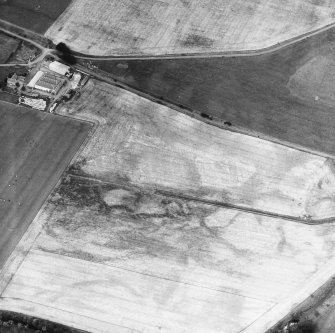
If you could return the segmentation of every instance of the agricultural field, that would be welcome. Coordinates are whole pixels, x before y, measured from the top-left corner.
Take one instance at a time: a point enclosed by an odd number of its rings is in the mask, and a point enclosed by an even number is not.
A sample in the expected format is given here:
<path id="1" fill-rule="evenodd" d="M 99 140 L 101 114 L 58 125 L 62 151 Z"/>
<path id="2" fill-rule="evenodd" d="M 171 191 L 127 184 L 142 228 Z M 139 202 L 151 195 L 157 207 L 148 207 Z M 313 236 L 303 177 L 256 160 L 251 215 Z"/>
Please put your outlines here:
<path id="1" fill-rule="evenodd" d="M 100 124 L 90 142 L 82 152 L 76 165 L 76 172 L 81 175 L 89 175 L 108 182 L 130 184 L 153 190 L 157 189 L 180 195 L 186 195 L 213 202 L 234 204 L 280 214 L 292 215 L 298 217 L 325 218 L 335 216 L 334 194 L 335 182 L 333 161 L 266 141 L 213 127 L 164 106 L 159 105 L 124 90 L 93 80 L 88 83 L 82 91 L 80 99 L 72 100 L 58 110 L 61 114 L 87 120 L 94 121 Z"/>
<path id="2" fill-rule="evenodd" d="M 39 315 L 42 308 L 51 309 L 60 322 L 65 321 L 62 312 L 84 317 L 78 328 L 87 330 L 86 323 L 93 319 L 101 323 L 90 332 L 130 332 L 134 330 L 146 332 L 239 332 L 270 309 L 288 298 L 317 272 L 325 267 L 333 255 L 334 227 L 315 227 L 256 216 L 180 200 L 142 194 L 93 181 L 82 181 L 68 176 L 50 198 L 39 220 L 45 227 L 11 281 L 2 294 L 4 304 L 12 298 L 19 299 L 13 309 L 20 310 L 29 304 L 29 313 Z"/>
<path id="3" fill-rule="evenodd" d="M 21 63 L 25 63 L 25 64 L 34 59 L 41 53 L 40 49 L 39 49 L 35 46 L 31 44 L 23 42 L 21 42 L 18 48 L 14 54 L 9 58 L 7 63 L 16 63 L 14 64 Z"/>
<path id="4" fill-rule="evenodd" d="M 335 3 L 330 0 L 317 1 L 313 0 L 301 0 L 289 1 L 267 0 L 252 1 L 236 0 L 182 0 L 164 0 L 160 1 L 136 0 L 98 0 L 93 2 L 89 0 L 75 0 L 48 30 L 45 35 L 56 43 L 64 42 L 76 51 L 92 55 L 151 55 L 205 53 L 256 50 L 266 48 L 333 23 L 335 16 Z"/>
<path id="5" fill-rule="evenodd" d="M 58 0 L 54 1 L 36 0 L 0 0 L 0 19 L 4 20 L 24 28 L 34 31 L 34 32 L 43 34 L 54 22 L 58 17 L 67 7 L 70 4 L 71 0 Z"/>
<path id="6" fill-rule="evenodd" d="M 330 160 L 240 134 L 218 129 L 116 87 L 91 80 L 85 87 L 80 97 L 61 107 L 59 113 L 80 119 L 93 120 L 99 125 L 84 149 L 79 153 L 37 216 L 2 272 L 0 308 L 45 318 L 92 332 L 197 332 L 265 332 L 290 310 L 331 277 L 335 268 L 334 246 L 335 240 L 334 224 L 310 225 L 220 207 L 197 199 L 228 200 L 256 207 L 258 198 L 273 205 L 266 208 L 278 212 L 299 211 L 299 202 L 292 209 L 287 196 L 299 194 L 301 200 L 312 187 L 304 188 L 314 172 L 318 192 L 328 198 L 331 192 L 322 194 L 327 187 L 333 188 Z M 315 209 L 315 216 L 324 214 L 328 209 Z M 317 179 L 324 171 L 326 180 Z M 313 194 L 313 200 L 318 200 L 318 194 Z M 252 145 L 258 150 L 249 152 Z M 306 201 L 300 203 L 306 210 Z"/>
<path id="7" fill-rule="evenodd" d="M 0 43 L 1 47 L 0 52 L 0 64 L 2 64 L 6 62 L 10 57 L 17 49 L 19 46 L 20 42 L 19 40 L 8 35 L 4 33 L 0 32 Z"/>
<path id="8" fill-rule="evenodd" d="M 10 103 L 17 104 L 19 103 L 19 99 L 18 95 L 14 94 L 11 94 L 7 92 L 1 91 L 0 92 L 0 100 L 3 101 Z"/>
<path id="9" fill-rule="evenodd" d="M 205 113 L 223 126 L 225 122 L 237 129 L 245 129 L 248 133 L 296 147 L 305 149 L 333 157 L 335 153 L 335 143 L 333 125 L 335 121 L 335 96 L 333 87 L 335 83 L 335 63 L 333 57 L 333 48 L 335 44 L 335 28 L 327 31 L 270 54 L 256 56 L 202 59 L 151 60 L 117 61 L 107 61 L 93 62 L 102 70 L 108 71 L 115 78 L 139 90 L 192 110 L 196 113 Z"/>
<path id="10" fill-rule="evenodd" d="M 333 277 L 307 298 L 292 311 L 267 332 L 268 333 L 277 333 L 285 327 L 287 323 L 298 319 L 301 326 L 309 327 L 310 329 L 302 330 L 302 332 L 322 333 L 331 332 L 334 326 L 335 294 L 335 278 Z"/>
<path id="11" fill-rule="evenodd" d="M 69 163 L 72 157 L 87 135 L 90 125 L 86 123 L 48 114 L 0 101 L 0 113 L 1 117 L 0 130 L 0 149 L 1 153 L 0 164 L 0 222 L 0 267 L 2 267 L 7 258 L 13 250 L 35 216 L 43 203 L 59 179 L 61 174 Z"/>

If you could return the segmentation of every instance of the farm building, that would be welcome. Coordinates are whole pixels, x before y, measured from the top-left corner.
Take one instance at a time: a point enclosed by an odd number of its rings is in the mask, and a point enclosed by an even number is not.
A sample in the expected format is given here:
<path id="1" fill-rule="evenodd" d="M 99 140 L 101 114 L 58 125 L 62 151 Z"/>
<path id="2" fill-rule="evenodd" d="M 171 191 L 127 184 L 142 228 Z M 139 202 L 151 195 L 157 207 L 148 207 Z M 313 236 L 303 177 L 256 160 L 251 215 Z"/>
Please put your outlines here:
<path id="1" fill-rule="evenodd" d="M 23 104 L 39 110 L 44 111 L 46 107 L 46 101 L 42 99 L 30 98 L 31 97 L 22 96 L 19 100 L 19 104 Z"/>
<path id="2" fill-rule="evenodd" d="M 64 81 L 64 80 L 59 77 L 58 76 L 51 73 L 50 72 L 38 71 L 32 79 L 28 84 L 27 86 L 33 89 L 37 89 L 48 93 L 57 94 L 59 91 Z"/>
<path id="3" fill-rule="evenodd" d="M 52 61 L 54 62 L 50 62 L 49 67 L 50 70 L 55 72 L 61 75 L 65 75 L 69 73 L 70 69 L 70 67 L 64 64 L 57 61 Z"/>
<path id="4" fill-rule="evenodd" d="M 7 78 L 7 86 L 10 88 L 15 88 L 17 84 L 18 83 L 21 87 L 24 84 L 25 78 L 24 76 L 20 76 L 15 73 L 12 76 Z"/>
<path id="5" fill-rule="evenodd" d="M 72 89 L 76 89 L 81 79 L 81 74 L 79 73 L 75 73 L 72 78 L 71 83 L 71 85 Z"/>

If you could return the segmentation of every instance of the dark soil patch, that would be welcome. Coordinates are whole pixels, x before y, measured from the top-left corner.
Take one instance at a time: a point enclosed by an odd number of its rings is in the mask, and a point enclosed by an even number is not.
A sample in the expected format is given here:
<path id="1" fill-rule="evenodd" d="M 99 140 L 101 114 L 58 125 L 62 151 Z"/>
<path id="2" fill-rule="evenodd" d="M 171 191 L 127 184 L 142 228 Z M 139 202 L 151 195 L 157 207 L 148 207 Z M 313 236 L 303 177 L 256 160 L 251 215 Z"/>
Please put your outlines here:
<path id="1" fill-rule="evenodd" d="M 1 44 L 0 53 L 0 64 L 4 64 L 11 56 L 17 49 L 20 43 L 18 39 L 11 37 L 6 34 L 0 32 L 0 46 Z"/>
<path id="2" fill-rule="evenodd" d="M 0 268 L 17 244 L 58 180 L 71 159 L 86 137 L 91 127 L 90 124 L 50 114 L 0 101 L 0 149 L 1 153 L 0 160 L 0 222 Z"/>
<path id="3" fill-rule="evenodd" d="M 33 317 L 26 315 L 14 312 L 8 311 L 0 311 L 0 332 L 3 333 L 60 333 L 85 333 L 84 331 L 69 327 L 53 322 L 39 318 Z"/>
<path id="4" fill-rule="evenodd" d="M 142 255 L 180 262 L 186 262 L 191 259 L 206 267 L 216 267 L 216 269 L 227 269 L 221 259 L 214 256 L 209 250 L 212 244 L 218 242 L 237 251 L 233 244 L 223 239 L 222 235 L 224 227 L 206 225 L 207 217 L 215 212 L 218 208 L 175 198 L 171 198 L 142 191 L 103 183 L 97 181 L 68 174 L 50 197 L 48 203 L 54 217 L 47 226 L 45 230 L 48 235 L 56 238 L 58 242 L 80 239 L 84 240 L 86 235 L 90 235 L 92 244 L 118 250 L 126 256 L 130 255 L 129 250 L 135 256 Z M 57 253 L 65 254 L 98 262 L 109 259 L 104 255 L 100 255 L 84 248 L 78 252 L 69 251 L 65 245 L 63 250 L 57 250 Z M 46 244 L 39 247 L 44 251 L 55 251 Z M 105 201 L 107 192 L 110 198 Z"/>
<path id="5" fill-rule="evenodd" d="M 18 95 L 9 93 L 8 92 L 0 91 L 0 100 L 3 101 L 14 104 L 18 104 L 19 100 L 19 99 Z"/>
<path id="6" fill-rule="evenodd" d="M 1 19 L 38 33 L 44 34 L 46 31 L 58 17 L 68 6 L 72 0 L 55 0 L 57 1 L 39 0 L 0 0 L 0 19 Z"/>
<path id="7" fill-rule="evenodd" d="M 209 48 L 213 45 L 214 41 L 213 40 L 203 36 L 200 36 L 196 34 L 191 34 L 187 36 L 186 39 L 180 42 L 181 45 L 190 48 L 194 47 L 196 48 L 200 47 L 205 48 Z"/>
<path id="8" fill-rule="evenodd" d="M 93 62 L 100 69 L 111 73 L 114 77 L 136 89 L 177 105 L 181 105 L 207 117 L 213 117 L 213 121 L 230 124 L 265 136 L 325 153 L 335 155 L 335 139 L 334 135 L 335 115 L 333 106 L 322 104 L 322 101 L 306 100 L 292 96 L 287 86 L 290 77 L 303 65 L 314 57 L 321 54 L 331 56 L 333 52 L 331 43 L 335 41 L 335 29 L 331 29 L 273 53 L 260 56 L 200 59 L 150 60 L 121 62 L 128 65 L 120 72 L 119 61 L 101 61 Z"/>

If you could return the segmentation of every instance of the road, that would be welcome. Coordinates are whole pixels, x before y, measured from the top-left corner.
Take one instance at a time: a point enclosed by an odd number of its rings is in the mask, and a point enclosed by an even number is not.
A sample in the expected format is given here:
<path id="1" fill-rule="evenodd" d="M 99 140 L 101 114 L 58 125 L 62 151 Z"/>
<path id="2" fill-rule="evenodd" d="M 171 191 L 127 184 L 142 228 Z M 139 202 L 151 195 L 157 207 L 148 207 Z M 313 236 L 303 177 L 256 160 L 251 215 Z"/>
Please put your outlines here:
<path id="1" fill-rule="evenodd" d="M 144 56 L 140 56 L 136 58 L 132 57 L 100 57 L 81 55 L 76 55 L 78 59 L 103 60 L 152 59 L 171 59 L 186 58 L 207 57 L 211 56 L 216 57 L 227 57 L 259 55 L 271 53 L 300 41 L 306 38 L 335 27 L 335 22 L 322 28 L 310 32 L 295 38 L 286 41 L 268 48 L 256 51 L 239 52 L 233 53 L 229 52 L 217 54 L 198 55 L 194 54 L 190 55 L 173 55 L 148 57 Z M 209 200 L 202 200 L 195 197 L 183 196 L 182 199 L 200 202 L 207 204 L 223 207 L 254 214 L 275 218 L 279 218 L 296 222 L 313 225 L 318 224 L 330 224 L 335 222 L 335 217 L 324 219 L 313 219 L 273 213 L 257 209 L 248 208 L 241 206 L 216 202 Z M 83 66 L 77 65 L 76 67 L 87 74 L 92 76 L 109 84 L 117 86 L 159 103 L 167 106 L 176 109 L 176 106 L 164 101 L 159 100 L 150 94 L 140 92 L 117 80 L 113 79 L 109 79 L 105 76 L 100 74 L 93 70 L 90 70 Z M 38 43 L 34 42 L 27 38 L 24 38 L 17 34 L 8 31 L 0 27 L 1 30 L 13 36 L 21 39 L 30 42 L 41 50 L 41 55 L 33 61 L 27 64 L 17 64 L 23 66 L 30 66 L 42 60 L 47 55 L 51 55 L 55 56 L 55 50 L 46 48 Z M 296 149 L 324 157 L 326 155 L 301 147 L 293 147 Z M 166 196 L 177 196 L 172 193 L 164 191 L 157 191 L 157 193 Z M 292 147 L 291 144 L 276 142 L 285 146 Z M 184 110 L 177 108 L 181 112 L 193 116 Z M 14 64 L 3 64 L 2 66 L 13 66 Z M 207 123 L 213 125 L 212 121 Z M 266 138 L 266 140 L 273 141 L 273 140 Z M 243 134 L 252 135 L 249 133 L 245 133 Z M 243 132 L 243 129 L 237 132 Z M 226 126 L 223 128 L 227 130 Z"/>
<path id="2" fill-rule="evenodd" d="M 131 57 L 99 57 L 77 56 L 81 59 L 92 60 L 116 60 L 139 59 L 175 59 L 180 58 L 219 57 L 227 57 L 259 55 L 267 53 L 271 53 L 311 36 L 322 32 L 335 26 L 335 24 L 333 24 L 318 30 L 286 42 L 279 45 L 279 44 L 268 49 L 264 50 L 230 54 L 221 54 L 193 55 L 182 55 L 151 57 L 138 56 L 137 58 Z M 259 210 L 248 209 L 237 205 L 232 205 L 220 204 L 220 206 L 251 213 L 290 220 L 307 224 L 313 224 L 330 223 L 334 222 L 334 219 L 316 220 L 311 220 L 301 219 L 289 216 L 271 213 Z M 29 66 L 40 61 L 45 55 L 52 54 L 53 50 L 38 46 L 42 51 L 41 55 L 31 63 L 24 65 Z M 325 325 L 333 325 L 335 319 L 335 315 L 330 314 L 330 315 L 325 322 Z M 185 195 L 184 199 L 190 200 L 194 200 L 198 202 L 206 202 L 194 197 L 186 197 Z M 161 191 L 157 191 L 158 194 L 175 196 L 174 194 Z M 96 74 L 92 71 L 85 71 L 88 73 L 102 79 L 100 74 Z M 118 82 L 104 79 L 106 82 L 117 85 L 121 84 Z M 210 202 L 206 200 L 207 204 L 219 205 L 215 202 Z M 121 85 L 125 89 L 131 90 L 125 85 Z M 282 312 L 287 312 L 288 306 Z M 23 39 L 23 37 L 16 35 L 16 37 Z M 306 293 L 301 296 L 305 298 Z M 25 40 L 30 42 L 29 39 L 24 39 Z M 327 326 L 322 326 L 326 329 L 327 329 Z M 313 285 L 312 290 L 315 290 Z M 142 95 L 147 97 L 144 93 Z M 22 66 L 24 64 L 18 64 Z"/>
<path id="3" fill-rule="evenodd" d="M 275 52 L 281 49 L 300 41 L 328 30 L 335 27 L 335 22 L 311 31 L 276 44 L 266 48 L 256 50 L 236 51 L 215 52 L 178 54 L 154 55 L 149 55 L 137 54 L 130 56 L 101 56 L 87 55 L 76 52 L 73 54 L 77 59 L 90 60 L 117 60 L 121 61 L 132 60 L 147 60 L 170 59 L 214 58 L 221 57 L 245 57 L 263 55 Z M 5 29 L 0 26 L 0 30 L 10 35 L 21 39 L 32 44 L 41 49 L 42 53 L 41 56 L 36 59 L 29 64 L 34 64 L 43 58 L 42 55 L 54 54 L 55 50 L 46 48 L 28 38 L 26 38 Z M 8 24 L 20 29 L 29 36 L 30 31 L 21 27 L 17 26 L 6 21 L 0 20 Z"/>
<path id="4" fill-rule="evenodd" d="M 32 61 L 27 62 L 29 63 L 24 64 L 20 63 L 6 64 L 0 64 L 0 67 L 23 66 L 29 66 L 29 67 L 39 62 L 44 59 L 45 56 L 52 54 L 54 50 L 46 48 L 38 43 L 31 40 L 31 39 L 23 37 L 22 36 L 15 33 L 9 31 L 5 29 L 0 26 L 0 31 L 1 31 L 9 35 L 27 42 L 33 45 L 38 48 L 41 52 L 39 56 Z"/>
<path id="5" fill-rule="evenodd" d="M 234 57 L 246 57 L 263 55 L 273 53 L 281 49 L 296 43 L 305 39 L 323 32 L 335 27 L 335 22 L 333 23 L 298 36 L 276 44 L 266 48 L 256 50 L 236 51 L 217 52 L 197 53 L 178 54 L 156 55 L 146 55 L 140 54 L 129 56 L 91 56 L 74 52 L 75 57 L 79 59 L 88 60 L 96 60 L 94 61 L 105 60 L 123 61 L 132 60 L 155 60 L 164 59 L 168 60 L 179 59 L 207 58 Z"/>
<path id="6" fill-rule="evenodd" d="M 115 78 L 111 75 L 99 73 L 95 70 L 90 70 L 82 66 L 78 66 L 83 71 L 94 77 L 107 83 L 116 85 L 122 88 L 149 99 L 157 103 L 162 104 L 202 121 L 214 126 L 252 136 L 256 137 L 282 145 L 323 157 L 334 158 L 334 156 L 326 152 L 321 152 L 310 147 L 308 148 L 304 145 L 294 143 L 271 136 L 265 134 L 259 131 L 249 130 L 244 127 L 238 126 L 235 123 L 233 127 L 226 126 L 218 119 L 214 119 L 211 121 L 205 119 L 192 110 L 179 107 L 174 103 L 170 103 L 157 98 L 152 94 L 139 91 L 139 89 L 133 88 Z M 131 59 L 135 60 L 156 59 L 172 59 L 204 57 L 243 57 L 268 54 L 289 46 L 295 43 L 328 30 L 335 27 L 335 23 L 333 23 L 305 34 L 273 46 L 269 48 L 255 51 L 251 50 L 249 51 L 232 53 L 228 52 L 219 54 L 185 55 L 162 56 L 148 57 L 143 55 L 136 57 L 99 57 L 83 55 L 77 55 L 77 59 L 90 60 L 124 60 Z M 16 64 L 21 66 L 30 66 L 40 61 L 44 56 L 49 55 L 57 57 L 55 49 L 49 49 L 35 42 L 31 43 L 41 49 L 41 55 L 33 61 L 27 64 Z M 32 41 L 28 38 L 24 38 L 17 34 L 10 32 L 3 28 L 1 28 L 1 19 L 0 22 L 0 30 L 29 42 Z M 24 33 L 29 36 L 29 31 L 16 26 L 14 27 L 17 29 L 22 29 L 22 34 Z M 14 66 L 15 64 L 5 64 L 0 66 Z"/>

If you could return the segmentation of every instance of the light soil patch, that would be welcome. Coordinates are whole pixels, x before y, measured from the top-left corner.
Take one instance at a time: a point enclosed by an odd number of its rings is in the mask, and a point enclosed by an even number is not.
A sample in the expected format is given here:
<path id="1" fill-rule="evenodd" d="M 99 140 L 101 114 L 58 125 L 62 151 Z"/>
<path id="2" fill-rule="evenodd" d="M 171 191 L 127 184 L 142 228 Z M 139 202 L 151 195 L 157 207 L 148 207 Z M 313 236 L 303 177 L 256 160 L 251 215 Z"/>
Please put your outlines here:
<path id="1" fill-rule="evenodd" d="M 154 189 L 166 190 L 177 195 L 188 195 L 200 199 L 216 200 L 279 212 L 309 214 L 314 209 L 313 218 L 325 214 L 314 207 L 331 193 L 333 181 L 333 161 L 255 138 L 215 128 L 163 106 L 158 105 L 122 89 L 91 80 L 85 87 L 80 97 L 60 108 L 60 113 L 83 119 L 89 119 L 100 122 L 100 126 L 43 208 L 2 272 L 0 307 L 57 321 L 93 332 L 107 332 L 236 333 L 246 329 L 254 333 L 262 333 L 292 308 L 297 300 L 301 300 L 319 287 L 335 270 L 335 225 L 309 225 L 221 208 L 196 201 L 156 195 Z"/>
<path id="2" fill-rule="evenodd" d="M 335 10 L 334 2 L 330 0 L 319 1 L 309 0 L 282 1 L 276 0 L 260 0 L 256 1 L 232 0 L 196 0 L 192 1 L 168 0 L 159 1 L 147 0 L 98 0 L 93 2 L 89 0 L 75 0 L 46 32 L 46 36 L 52 39 L 55 43 L 64 42 L 75 50 L 86 54 L 99 55 L 149 54 L 154 55 L 188 53 L 203 53 L 262 49 L 306 33 L 334 22 Z"/>
<path id="3" fill-rule="evenodd" d="M 272 307 L 285 303 L 287 312 L 292 304 L 288 304 L 291 296 L 311 280 L 333 260 L 335 239 L 334 226 L 311 226 L 252 215 L 192 202 L 179 200 L 127 190 L 93 181 L 89 181 L 67 176 L 34 222 L 45 227 L 3 292 L 0 306 L 43 317 L 58 316 L 57 321 L 68 324 L 70 314 L 75 318 L 82 317 L 81 323 L 73 322 L 78 327 L 95 332 L 108 332 L 107 328 L 114 332 L 202 332 L 239 332 L 259 319 L 258 332 L 264 332 L 269 323 L 261 320 Z M 104 200 L 115 196 L 117 202 L 107 204 Z M 93 320 L 101 323 L 90 327 Z M 134 198 L 131 206 L 128 198 Z"/>
<path id="4" fill-rule="evenodd" d="M 308 100 L 311 102 L 322 104 L 333 107 L 335 100 L 335 92 L 334 88 L 335 82 L 335 61 L 333 57 L 333 52 L 328 51 L 325 55 L 321 52 L 321 54 L 312 58 L 297 70 L 289 79 L 288 86 L 292 95 L 302 99 Z"/>
<path id="5" fill-rule="evenodd" d="M 334 199 L 335 179 L 333 171 L 333 162 L 324 158 L 244 135 L 215 128 L 171 109 L 159 105 L 119 88 L 91 80 L 83 90 L 80 98 L 72 101 L 59 109 L 62 114 L 97 121 L 101 124 L 79 158 L 78 173 L 96 177 L 110 182 L 137 185 L 148 189 L 164 189 L 172 193 L 193 196 L 198 198 L 239 205 L 276 213 L 303 217 L 322 218 L 331 217 L 335 214 Z"/>

